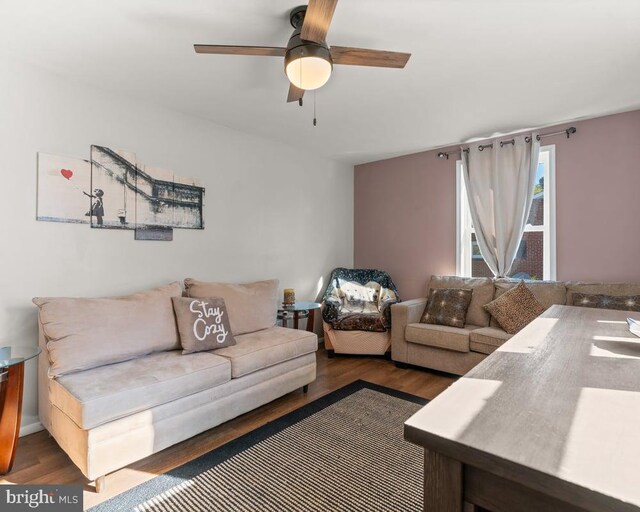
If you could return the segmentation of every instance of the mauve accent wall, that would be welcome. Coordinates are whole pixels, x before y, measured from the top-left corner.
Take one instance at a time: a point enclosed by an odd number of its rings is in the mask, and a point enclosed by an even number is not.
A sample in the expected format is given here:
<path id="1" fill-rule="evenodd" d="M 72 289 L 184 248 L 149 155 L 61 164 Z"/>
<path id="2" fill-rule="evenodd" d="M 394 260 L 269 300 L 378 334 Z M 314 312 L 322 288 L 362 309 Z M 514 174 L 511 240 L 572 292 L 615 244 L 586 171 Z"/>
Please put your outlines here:
<path id="1" fill-rule="evenodd" d="M 556 188 L 557 280 L 640 281 L 640 110 L 547 128 L 543 133 L 576 125 L 577 133 L 569 140 L 562 136 L 547 139 L 543 144 L 556 144 Z M 354 263 L 356 267 L 380 268 L 389 272 L 397 285 L 404 300 L 424 295 L 426 282 L 431 274 L 454 274 L 456 267 L 456 155 L 447 160 L 437 158 L 437 151 L 424 152 L 355 166 Z"/>

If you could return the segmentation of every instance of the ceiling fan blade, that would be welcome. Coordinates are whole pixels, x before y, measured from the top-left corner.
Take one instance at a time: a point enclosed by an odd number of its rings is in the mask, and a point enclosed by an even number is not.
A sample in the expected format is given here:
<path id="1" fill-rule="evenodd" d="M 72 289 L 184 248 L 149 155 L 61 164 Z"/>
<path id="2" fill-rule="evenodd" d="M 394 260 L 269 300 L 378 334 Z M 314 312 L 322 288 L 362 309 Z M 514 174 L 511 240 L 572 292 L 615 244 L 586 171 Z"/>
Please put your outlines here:
<path id="1" fill-rule="evenodd" d="M 291 102 L 298 101 L 304 96 L 305 91 L 304 89 L 300 89 L 296 87 L 292 84 L 290 84 L 287 100 L 287 102 Z"/>
<path id="2" fill-rule="evenodd" d="M 261 46 L 242 46 L 220 45 L 212 45 L 194 44 L 194 49 L 196 53 L 203 54 L 215 54 L 238 55 L 267 56 L 272 56 L 283 57 L 286 52 L 286 48 Z"/>
<path id="3" fill-rule="evenodd" d="M 303 40 L 312 41 L 318 43 L 324 43 L 338 0 L 310 0 L 306 11 L 300 36 Z"/>
<path id="4" fill-rule="evenodd" d="M 407 53 L 386 51 L 348 47 L 336 46 L 331 46 L 330 51 L 332 60 L 334 64 L 348 65 L 367 66 L 397 68 L 404 68 L 411 55 Z"/>

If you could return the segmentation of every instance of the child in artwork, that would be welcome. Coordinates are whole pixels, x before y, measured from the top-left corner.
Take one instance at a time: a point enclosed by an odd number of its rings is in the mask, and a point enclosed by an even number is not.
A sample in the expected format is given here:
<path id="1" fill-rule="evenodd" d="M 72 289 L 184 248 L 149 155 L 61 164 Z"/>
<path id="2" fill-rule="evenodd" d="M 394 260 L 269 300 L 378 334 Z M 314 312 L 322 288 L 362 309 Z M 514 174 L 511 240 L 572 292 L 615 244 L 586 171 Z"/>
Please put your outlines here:
<path id="1" fill-rule="evenodd" d="M 103 227 L 104 208 L 103 199 L 104 193 L 102 189 L 94 189 L 93 194 L 88 193 L 83 191 L 84 194 L 93 199 L 95 198 L 95 200 L 91 206 L 91 210 L 85 215 L 91 216 L 95 216 L 99 227 Z"/>

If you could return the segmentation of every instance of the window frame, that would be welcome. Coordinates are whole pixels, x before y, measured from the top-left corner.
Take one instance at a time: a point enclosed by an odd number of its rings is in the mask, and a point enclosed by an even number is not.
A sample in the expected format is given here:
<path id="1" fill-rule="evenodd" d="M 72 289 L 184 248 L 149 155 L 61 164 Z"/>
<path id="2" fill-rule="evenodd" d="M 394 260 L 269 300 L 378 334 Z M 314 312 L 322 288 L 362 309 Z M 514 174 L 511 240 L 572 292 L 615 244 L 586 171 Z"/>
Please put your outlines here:
<path id="1" fill-rule="evenodd" d="M 539 226 L 526 225 L 525 232 L 543 232 L 543 280 L 556 280 L 556 188 L 555 145 L 540 146 L 540 157 L 539 162 L 545 162 L 544 181 L 545 192 L 544 209 L 544 226 Z M 462 160 L 456 160 L 456 274 L 460 276 L 471 277 L 472 271 L 472 250 L 471 235 L 475 232 L 473 228 L 466 193 L 466 189 L 462 173 Z"/>

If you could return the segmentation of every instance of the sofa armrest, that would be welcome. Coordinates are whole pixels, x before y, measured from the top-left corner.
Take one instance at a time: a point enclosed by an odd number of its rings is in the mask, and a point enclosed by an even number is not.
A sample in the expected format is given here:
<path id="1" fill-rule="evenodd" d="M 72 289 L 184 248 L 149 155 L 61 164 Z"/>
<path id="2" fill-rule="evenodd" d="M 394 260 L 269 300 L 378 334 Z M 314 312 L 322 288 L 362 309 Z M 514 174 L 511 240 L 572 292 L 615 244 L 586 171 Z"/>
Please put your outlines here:
<path id="1" fill-rule="evenodd" d="M 47 342 L 38 311 L 38 344 L 41 351 L 38 357 L 38 411 L 40 423 L 49 431 L 51 431 L 51 404 L 49 390 L 50 382 L 49 369 L 50 363 Z"/>
<path id="2" fill-rule="evenodd" d="M 415 299 L 391 305 L 391 350 L 392 360 L 400 362 L 408 362 L 408 344 L 405 338 L 405 329 L 408 324 L 419 322 L 427 302 L 426 298 Z"/>

